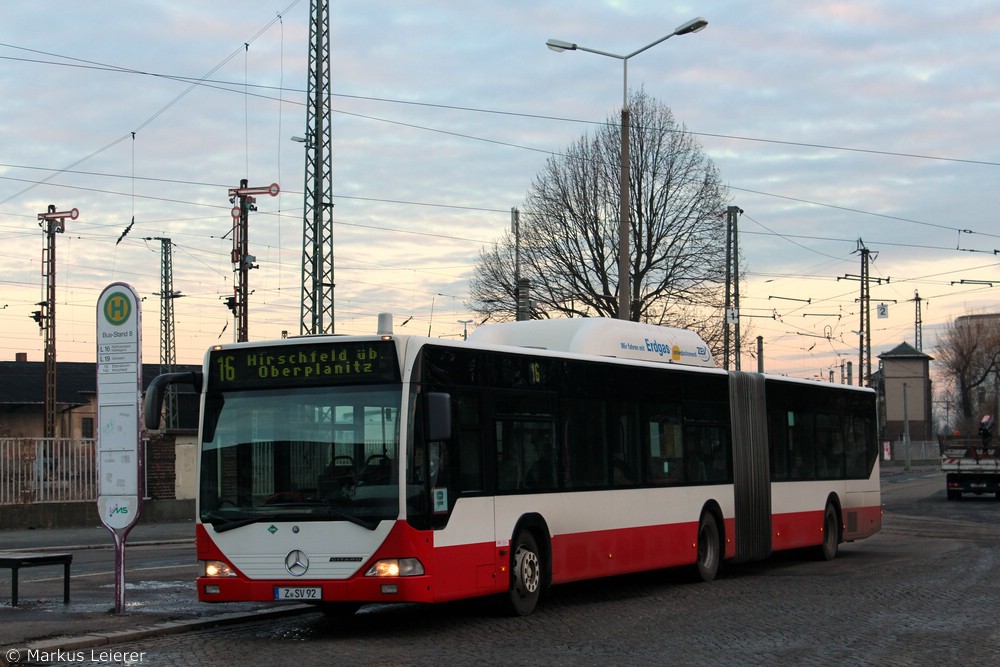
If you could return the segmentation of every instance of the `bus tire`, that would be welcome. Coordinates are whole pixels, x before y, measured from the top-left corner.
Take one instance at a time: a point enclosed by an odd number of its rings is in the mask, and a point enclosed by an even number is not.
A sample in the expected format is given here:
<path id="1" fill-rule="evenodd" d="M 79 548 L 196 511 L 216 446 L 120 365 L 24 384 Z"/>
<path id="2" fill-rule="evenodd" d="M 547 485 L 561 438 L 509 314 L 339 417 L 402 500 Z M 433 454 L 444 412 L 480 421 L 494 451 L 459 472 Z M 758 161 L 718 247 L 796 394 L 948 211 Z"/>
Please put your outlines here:
<path id="1" fill-rule="evenodd" d="M 515 616 L 525 616 L 531 614 L 536 606 L 541 592 L 543 567 L 540 552 L 535 538 L 531 532 L 522 529 L 517 535 L 511 546 L 510 584 L 505 600 L 508 613 Z"/>
<path id="2" fill-rule="evenodd" d="M 710 510 L 703 514 L 699 524 L 697 536 L 697 558 L 695 566 L 698 579 L 704 582 L 710 582 L 715 579 L 720 569 L 721 561 L 720 533 L 716 517 Z"/>
<path id="3" fill-rule="evenodd" d="M 823 526 L 823 539 L 821 545 L 817 547 L 816 554 L 818 559 L 827 561 L 835 559 L 838 554 L 840 537 L 837 512 L 833 504 L 828 502 L 824 511 Z"/>

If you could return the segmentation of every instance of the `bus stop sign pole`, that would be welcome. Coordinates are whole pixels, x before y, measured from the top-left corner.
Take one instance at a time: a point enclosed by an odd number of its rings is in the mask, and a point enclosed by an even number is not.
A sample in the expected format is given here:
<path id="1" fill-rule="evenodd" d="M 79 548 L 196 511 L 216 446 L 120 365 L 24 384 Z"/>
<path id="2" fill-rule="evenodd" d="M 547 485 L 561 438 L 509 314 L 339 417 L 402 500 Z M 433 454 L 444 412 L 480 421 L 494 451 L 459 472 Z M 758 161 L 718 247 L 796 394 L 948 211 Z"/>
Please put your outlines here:
<path id="1" fill-rule="evenodd" d="M 97 502 L 100 519 L 115 538 L 115 612 L 121 614 L 125 611 L 124 551 L 126 537 L 139 518 L 141 511 L 143 467 L 140 415 L 140 402 L 142 386 L 141 301 L 134 289 L 126 283 L 116 282 L 107 286 L 100 295 L 97 306 L 97 337 L 98 497 Z"/>

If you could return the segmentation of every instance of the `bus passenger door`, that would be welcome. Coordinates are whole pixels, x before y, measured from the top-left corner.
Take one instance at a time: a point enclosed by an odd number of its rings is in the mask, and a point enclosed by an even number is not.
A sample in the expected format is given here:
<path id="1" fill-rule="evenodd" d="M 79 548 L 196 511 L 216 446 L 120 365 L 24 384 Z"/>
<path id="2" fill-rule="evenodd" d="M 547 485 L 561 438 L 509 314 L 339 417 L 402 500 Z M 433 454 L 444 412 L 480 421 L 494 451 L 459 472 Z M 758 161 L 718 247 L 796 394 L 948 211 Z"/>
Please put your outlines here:
<path id="1" fill-rule="evenodd" d="M 434 530 L 434 597 L 439 600 L 457 599 L 496 592 L 500 567 L 497 558 L 496 537 L 494 527 L 495 502 L 487 487 L 483 450 L 483 430 L 479 415 L 479 405 L 474 394 L 453 391 L 451 397 L 452 429 L 446 440 L 430 443 L 429 479 L 431 525 Z"/>

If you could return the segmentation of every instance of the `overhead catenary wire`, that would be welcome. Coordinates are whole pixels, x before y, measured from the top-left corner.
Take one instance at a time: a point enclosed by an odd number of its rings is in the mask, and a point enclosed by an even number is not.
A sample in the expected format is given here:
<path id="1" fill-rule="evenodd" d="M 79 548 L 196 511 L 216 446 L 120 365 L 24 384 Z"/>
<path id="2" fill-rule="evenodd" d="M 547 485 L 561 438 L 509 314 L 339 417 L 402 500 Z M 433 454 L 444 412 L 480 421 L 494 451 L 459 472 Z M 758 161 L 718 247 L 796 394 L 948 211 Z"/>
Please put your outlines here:
<path id="1" fill-rule="evenodd" d="M 455 240 L 463 240 L 473 242 L 482 243 L 482 240 L 468 238 L 464 239 L 460 237 L 453 237 L 449 236 L 448 238 Z M 411 230 L 399 229 L 387 229 L 392 233 L 400 233 L 407 234 L 411 233 Z M 804 236 L 793 238 L 799 238 L 810 241 L 817 240 L 829 240 L 818 237 L 811 237 L 803 235 Z M 786 235 L 776 231 L 776 236 L 786 240 L 793 237 L 791 235 Z M 828 239 L 832 241 L 836 241 L 853 242 L 853 240 L 847 239 Z M 376 225 L 372 225 L 364 228 L 375 229 L 384 229 Z M 371 201 L 378 201 L 383 202 L 392 200 L 385 200 L 372 197 Z M 801 145 L 816 147 L 821 147 L 819 144 L 803 144 Z M 448 205 L 434 204 L 429 204 L 425 203 L 422 205 L 437 206 L 446 206 Z M 436 105 L 445 108 L 460 108 L 458 107 L 450 107 L 447 105 Z M 912 245 L 916 248 L 930 247 L 931 246 Z M 881 245 L 890 245 L 874 241 L 873 242 L 874 244 Z M 498 212 L 503 212 L 507 210 L 506 208 L 502 209 L 497 209 Z M 277 245 L 280 248 L 282 244 L 279 237 L 279 241 Z M 904 244 L 897 244 L 903 247 L 912 247 Z M 948 250 L 948 248 L 941 247 L 936 249 L 944 250 Z M 493 111 L 487 110 L 482 111 L 488 113 L 493 113 Z M 396 103 L 407 103 L 403 101 L 393 101 Z M 818 204 L 818 202 L 805 202 L 812 204 Z M 832 259 L 835 258 L 831 255 L 826 255 Z M 872 152 L 881 153 L 877 151 L 864 151 L 867 152 Z M 807 244 L 802 244 L 802 247 L 807 247 Z M 826 279 L 824 276 L 819 279 Z M 587 121 L 578 121 L 582 123 Z M 936 158 L 927 158 L 930 159 L 938 159 Z M 499 114 L 503 112 L 495 112 Z M 700 133 L 692 133 L 696 135 Z M 781 144 L 785 142 L 777 142 Z M 769 193 L 764 193 L 762 194 L 766 195 Z M 405 202 L 409 204 L 413 202 Z M 359 198 L 360 199 L 367 199 L 365 198 Z"/>

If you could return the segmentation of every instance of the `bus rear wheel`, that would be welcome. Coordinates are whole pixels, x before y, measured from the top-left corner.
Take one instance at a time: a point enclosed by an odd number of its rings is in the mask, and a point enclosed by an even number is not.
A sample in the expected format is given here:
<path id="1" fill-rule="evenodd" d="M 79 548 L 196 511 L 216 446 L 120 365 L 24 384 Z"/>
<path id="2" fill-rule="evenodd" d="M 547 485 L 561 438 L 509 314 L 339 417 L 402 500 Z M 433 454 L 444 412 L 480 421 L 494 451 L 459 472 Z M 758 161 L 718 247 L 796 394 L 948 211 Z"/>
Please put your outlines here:
<path id="1" fill-rule="evenodd" d="M 823 540 L 821 545 L 817 549 L 816 554 L 819 560 L 834 560 L 838 554 L 840 537 L 836 508 L 831 503 L 827 503 L 824 514 L 823 525 Z"/>
<path id="2" fill-rule="evenodd" d="M 697 555 L 696 568 L 698 578 L 704 582 L 710 582 L 716 579 L 721 563 L 720 534 L 717 522 L 713 512 L 707 512 L 702 516 L 699 526 L 697 536 Z"/>
<path id="3" fill-rule="evenodd" d="M 527 531 L 521 531 L 512 544 L 510 586 L 506 596 L 506 609 L 511 615 L 524 616 L 531 614 L 537 605 L 542 585 L 542 565 L 539 548 L 533 535 Z"/>

